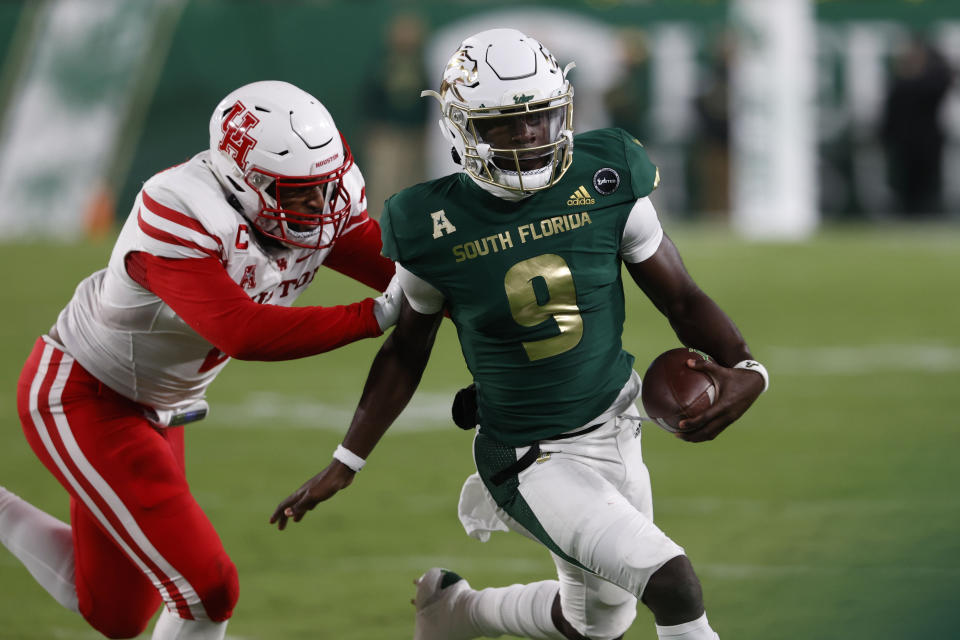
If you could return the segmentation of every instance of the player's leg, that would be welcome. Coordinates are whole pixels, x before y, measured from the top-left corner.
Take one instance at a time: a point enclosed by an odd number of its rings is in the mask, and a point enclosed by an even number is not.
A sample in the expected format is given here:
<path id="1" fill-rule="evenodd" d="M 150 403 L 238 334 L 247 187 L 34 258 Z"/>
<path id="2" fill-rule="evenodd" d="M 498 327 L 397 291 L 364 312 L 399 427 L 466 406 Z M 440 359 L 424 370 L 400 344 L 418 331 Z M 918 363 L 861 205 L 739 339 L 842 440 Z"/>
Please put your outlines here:
<path id="1" fill-rule="evenodd" d="M 20 561 L 39 584 L 58 602 L 69 610 L 78 611 L 77 597 L 74 585 L 75 567 L 71 527 L 5 489 L 0 487 L 0 541 Z M 22 369 L 18 384 L 17 402 L 19 415 L 25 429 L 28 422 L 32 421 L 31 412 L 37 410 L 30 402 L 30 391 L 42 381 L 43 376 L 37 376 L 47 344 L 38 338 Z"/>
<path id="2" fill-rule="evenodd" d="M 489 481 L 505 459 L 520 458 L 523 451 L 500 451 L 502 446 L 479 435 L 475 449 L 479 468 L 496 502 L 517 522 L 564 561 L 615 584 L 629 594 L 642 594 L 651 576 L 673 558 L 683 554 L 683 550 L 667 537 L 652 521 L 649 496 L 649 480 L 640 458 L 633 460 L 632 451 L 639 453 L 639 443 L 629 444 L 636 436 L 629 421 L 613 420 L 591 434 L 573 440 L 542 443 L 540 461 L 501 481 L 499 485 Z M 603 610 L 603 602 L 595 597 L 585 602 L 579 616 L 575 610 L 568 611 L 564 588 L 561 583 L 561 599 L 564 616 L 580 635 L 592 638 L 600 632 L 605 640 L 622 635 L 629 625 L 629 619 L 619 627 L 609 625 L 600 631 L 588 629 L 586 612 Z M 690 610 L 702 605 L 698 592 L 683 591 L 681 582 L 671 593 L 672 597 L 684 599 Z M 626 458 L 642 470 L 641 478 L 624 481 L 630 473 Z M 699 612 L 683 622 L 692 621 L 703 612 Z"/>
<path id="3" fill-rule="evenodd" d="M 87 511 L 86 507 L 75 499 L 71 499 L 71 522 L 76 558 L 76 589 L 80 604 L 80 612 L 89 623 L 101 633 L 110 638 L 132 638 L 143 632 L 161 602 L 161 598 L 151 581 L 117 544 L 114 539 L 103 531 L 98 520 Z"/>
<path id="4" fill-rule="evenodd" d="M 569 640 L 619 640 L 630 626 L 636 614 L 637 598 L 629 592 L 553 554 L 552 555 L 558 574 L 560 588 L 554 603 L 553 612 L 554 623 Z"/>
<path id="5" fill-rule="evenodd" d="M 209 573 L 212 585 L 202 589 L 208 595 L 204 605 L 210 617 L 189 619 L 181 616 L 179 610 L 166 605 L 162 610 L 153 631 L 152 640 L 219 640 L 224 638 L 226 626 L 236 600 L 238 588 L 236 569 L 223 549 L 218 536 L 203 512 L 190 495 L 190 517 L 196 521 L 193 530 L 199 534 L 198 541 L 207 540 L 206 544 L 196 545 L 200 548 L 216 549 L 215 557 L 218 570 Z M 184 447 L 184 427 L 164 429 L 163 434 L 167 440 L 181 470 L 185 472 Z"/>
<path id="6" fill-rule="evenodd" d="M 506 634 L 540 638 L 565 638 L 553 623 L 552 608 L 559 586 L 556 580 L 550 580 L 504 587 L 475 590 L 456 574 L 440 568 L 433 568 L 416 581 L 417 591 L 414 603 L 417 609 L 414 638 L 418 640 L 461 640 L 465 638 L 494 637 Z M 503 519 L 509 517 L 498 510 L 478 475 L 474 474 L 467 479 L 460 497 L 460 517 L 469 534 L 485 541 L 493 530 L 509 531 Z"/>
<path id="7" fill-rule="evenodd" d="M 561 586 L 554 603 L 553 614 L 555 624 L 569 640 L 619 640 L 630 626 L 635 616 L 637 598 L 630 593 L 554 555 Z M 644 602 L 656 615 L 658 636 L 663 639 L 680 640 L 713 640 L 717 637 L 709 626 L 703 609 L 699 583 L 686 556 L 680 555 L 670 560 L 652 575 L 644 592 Z"/>
<path id="8" fill-rule="evenodd" d="M 624 467 L 618 462 L 619 450 L 614 433 L 605 428 L 571 442 L 540 443 L 540 460 L 513 475 L 499 477 L 499 485 L 490 480 L 504 465 L 501 461 L 508 459 L 503 445 L 479 434 L 476 439 L 476 456 L 478 467 L 494 500 L 513 521 L 564 560 L 599 576 L 634 594 L 641 594 L 651 574 L 672 558 L 683 554 L 683 550 L 666 536 L 645 513 L 631 502 L 621 489 Z M 516 459 L 525 454 L 525 450 L 506 449 Z M 609 476 L 618 476 L 615 484 Z"/>
<path id="9" fill-rule="evenodd" d="M 669 560 L 651 575 L 643 590 L 641 599 L 654 615 L 659 637 L 680 640 L 711 640 L 717 636 L 707 622 L 704 610 L 702 590 L 700 583 L 687 556 L 681 555 Z M 653 517 L 652 493 L 649 473 L 642 459 L 641 432 L 640 428 L 626 429 L 640 415 L 634 406 L 621 419 L 617 440 L 624 473 L 620 491 L 642 513 L 652 521 Z"/>
<path id="10" fill-rule="evenodd" d="M 27 438 L 37 455 L 77 501 L 94 524 L 159 593 L 170 611 L 185 621 L 184 628 L 218 623 L 215 634 L 154 636 L 166 638 L 188 637 L 223 638 L 225 620 L 230 616 L 237 594 L 236 572 L 210 523 L 190 495 L 182 467 L 182 442 L 177 431 L 162 433 L 151 427 L 140 414 L 138 407 L 93 379 L 67 355 L 46 344 L 35 374 L 20 390 L 21 418 Z M 82 558 L 98 556 L 101 539 L 90 535 L 79 538 L 74 531 L 77 576 L 79 607 L 94 628 L 112 628 L 117 621 L 116 607 L 109 611 L 98 608 L 96 603 L 132 597 L 137 589 L 128 590 L 127 576 L 101 570 L 104 564 L 84 562 Z M 130 608 L 140 611 L 155 609 L 156 595 L 151 594 L 139 605 Z M 92 548 L 79 548 L 89 542 Z"/>
<path id="11" fill-rule="evenodd" d="M 673 558 L 652 575 L 643 594 L 642 601 L 654 613 L 658 637 L 662 640 L 715 640 L 720 637 L 710 627 L 704 610 L 701 587 L 698 579 L 688 558 L 684 555 Z"/>
<path id="12" fill-rule="evenodd" d="M 557 581 L 550 580 L 526 584 L 516 584 L 506 587 L 475 590 L 459 575 L 440 568 L 432 568 L 416 581 L 417 593 L 414 602 L 417 609 L 414 640 L 465 640 L 484 637 L 493 638 L 508 635 L 541 640 L 563 640 L 567 638 L 554 623 L 552 611 L 559 587 Z"/>
<path id="13" fill-rule="evenodd" d="M 632 594 L 592 575 L 581 566 L 576 566 L 558 558 L 558 562 L 568 567 L 569 571 L 560 571 L 561 582 L 551 580 L 475 591 L 460 576 L 438 569 L 429 570 L 418 582 L 416 604 L 418 609 L 415 640 L 453 638 L 495 637 L 506 634 L 529 638 L 552 638 L 574 640 L 587 637 L 602 640 L 611 640 L 622 635 L 635 615 L 636 599 Z M 478 522 L 490 522 L 485 504 L 466 504 L 488 498 L 488 494 L 480 496 L 473 476 L 466 484 L 461 499 L 461 518 Z M 541 539 L 501 510 L 500 516 L 511 529 L 536 540 Z M 564 585 L 569 587 L 565 596 L 577 622 L 573 625 L 559 604 Z M 508 452 L 497 451 L 490 457 L 500 461 L 507 460 L 514 452 L 511 448 Z M 482 467 L 485 454 L 482 441 L 477 450 L 478 465 Z M 533 517 L 526 521 L 542 535 L 542 528 Z M 512 506 L 523 501 L 521 497 L 513 496 Z M 588 612 L 584 609 L 588 604 L 593 607 Z M 586 637 L 585 632 L 599 634 Z M 589 583 L 589 596 L 584 588 Z"/>
<path id="14" fill-rule="evenodd" d="M 71 503 L 71 520 L 76 550 L 77 579 L 76 588 L 83 606 L 82 611 L 85 618 L 104 635 L 114 638 L 131 638 L 140 634 L 163 601 L 154 583 L 103 528 L 95 516 L 91 515 L 84 505 L 73 499 Z M 194 638 L 203 639 L 221 639 L 224 635 L 218 628 L 226 624 L 200 620 L 185 620 L 171 613 L 165 606 L 152 636 L 163 640 Z M 167 439 L 178 465 L 182 468 L 182 434 L 178 430 L 167 433 Z M 204 632 L 190 634 L 191 628 L 199 628 Z"/>
<path id="15" fill-rule="evenodd" d="M 480 637 L 497 637 L 506 634 L 527 638 L 549 638 L 572 640 L 619 640 L 635 616 L 637 599 L 631 594 L 555 556 L 561 582 L 552 580 L 475 590 L 457 574 L 438 568 L 431 569 L 417 581 L 415 640 L 461 640 Z M 566 614 L 561 604 L 561 591 L 567 602 Z M 518 524 L 511 522 L 518 532 L 526 534 Z M 568 616 L 578 621 L 576 628 Z"/>
<path id="16" fill-rule="evenodd" d="M 71 527 L 34 506 L 0 486 L 0 542 L 20 561 L 39 584 L 60 604 L 71 611 L 78 612 L 77 594 L 74 583 L 75 567 Z"/>

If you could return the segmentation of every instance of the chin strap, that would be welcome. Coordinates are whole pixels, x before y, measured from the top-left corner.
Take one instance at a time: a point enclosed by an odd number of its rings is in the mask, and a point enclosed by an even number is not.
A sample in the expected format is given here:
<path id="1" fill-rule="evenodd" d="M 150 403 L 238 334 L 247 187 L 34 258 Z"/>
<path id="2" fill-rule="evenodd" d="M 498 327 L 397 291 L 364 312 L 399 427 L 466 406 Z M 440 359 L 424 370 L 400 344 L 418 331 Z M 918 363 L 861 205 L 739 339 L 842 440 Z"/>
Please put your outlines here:
<path id="1" fill-rule="evenodd" d="M 464 171 L 473 182 L 483 190 L 500 199 L 513 202 L 517 202 L 526 198 L 533 194 L 510 190 L 484 181 L 479 180 L 474 176 L 468 172 Z"/>

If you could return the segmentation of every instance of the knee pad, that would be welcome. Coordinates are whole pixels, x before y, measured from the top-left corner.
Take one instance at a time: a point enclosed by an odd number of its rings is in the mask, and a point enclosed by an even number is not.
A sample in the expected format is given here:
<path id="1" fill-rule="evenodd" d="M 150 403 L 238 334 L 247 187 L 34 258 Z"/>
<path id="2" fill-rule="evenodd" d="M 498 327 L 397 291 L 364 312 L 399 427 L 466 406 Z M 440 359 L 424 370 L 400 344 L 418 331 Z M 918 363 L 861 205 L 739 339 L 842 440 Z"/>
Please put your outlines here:
<path id="1" fill-rule="evenodd" d="M 151 588 L 138 590 L 134 588 L 130 589 L 122 603 L 108 597 L 94 595 L 83 581 L 77 583 L 79 604 L 79 613 L 90 626 L 106 637 L 111 639 L 134 638 L 143 633 L 161 602 L 160 595 Z"/>
<path id="2" fill-rule="evenodd" d="M 612 640 L 625 634 L 632 624 L 636 616 L 638 598 L 612 584 L 606 583 L 610 588 L 603 588 L 593 600 L 590 619 L 585 635 L 592 640 Z"/>
<path id="3" fill-rule="evenodd" d="M 239 582 L 236 567 L 225 553 L 218 561 L 210 576 L 215 577 L 208 583 L 197 589 L 204 609 L 211 621 L 220 622 L 230 618 L 239 596 Z"/>
<path id="4" fill-rule="evenodd" d="M 138 615 L 134 612 L 114 611 L 111 615 L 107 616 L 84 615 L 85 620 L 98 632 L 111 639 L 126 639 L 135 638 L 143 632 L 152 617 L 152 612 L 146 616 Z"/>
<path id="5" fill-rule="evenodd" d="M 583 610 L 575 613 L 562 607 L 564 616 L 577 632 L 591 640 L 612 640 L 625 634 L 636 616 L 637 598 L 630 593 L 596 576 L 589 576 L 585 582 Z"/>

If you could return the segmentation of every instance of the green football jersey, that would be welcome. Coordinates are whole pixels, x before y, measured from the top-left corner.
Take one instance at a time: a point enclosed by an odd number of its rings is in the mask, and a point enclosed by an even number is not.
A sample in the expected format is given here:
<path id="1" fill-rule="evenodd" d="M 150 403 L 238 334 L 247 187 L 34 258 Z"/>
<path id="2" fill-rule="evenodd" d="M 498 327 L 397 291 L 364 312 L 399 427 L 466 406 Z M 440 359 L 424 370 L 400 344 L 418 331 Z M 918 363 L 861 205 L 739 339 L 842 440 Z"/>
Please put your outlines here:
<path id="1" fill-rule="evenodd" d="M 657 186 L 658 173 L 638 141 L 620 129 L 601 129 L 576 136 L 572 166 L 556 185 L 517 202 L 504 201 L 482 190 L 462 172 L 405 189 L 387 200 L 381 219 L 384 254 L 439 290 L 446 298 L 465 360 L 478 388 L 479 421 L 484 432 L 509 445 L 521 446 L 583 426 L 608 408 L 630 376 L 634 357 L 621 349 L 624 305 L 619 248 L 627 217 L 636 200 L 647 195 Z"/>

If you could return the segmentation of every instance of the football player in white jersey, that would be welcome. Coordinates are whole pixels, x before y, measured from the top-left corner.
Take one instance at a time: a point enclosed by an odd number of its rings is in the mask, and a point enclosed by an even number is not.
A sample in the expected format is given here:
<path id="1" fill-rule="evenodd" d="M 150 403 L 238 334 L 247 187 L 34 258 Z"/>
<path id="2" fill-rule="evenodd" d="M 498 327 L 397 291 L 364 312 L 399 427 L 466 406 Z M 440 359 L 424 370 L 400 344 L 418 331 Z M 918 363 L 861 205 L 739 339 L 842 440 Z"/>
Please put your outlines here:
<path id="1" fill-rule="evenodd" d="M 240 87 L 218 104 L 210 121 L 210 149 L 147 180 L 137 197 L 106 267 L 83 280 L 49 332 L 38 339 L 22 371 L 18 389 L 18 411 L 27 438 L 36 455 L 70 494 L 70 523 L 66 525 L 0 487 L 0 540 L 60 604 L 81 614 L 98 632 L 115 639 L 139 635 L 162 602 L 164 607 L 153 633 L 154 640 L 222 639 L 238 595 L 238 575 L 215 530 L 190 493 L 184 470 L 183 425 L 206 416 L 205 390 L 230 358 L 279 361 L 315 355 L 363 338 L 376 337 L 396 321 L 399 305 L 393 263 L 382 256 L 379 224 L 367 215 L 363 178 L 328 111 L 316 98 L 288 83 L 267 80 Z M 385 293 L 345 306 L 291 308 L 323 264 Z"/>

